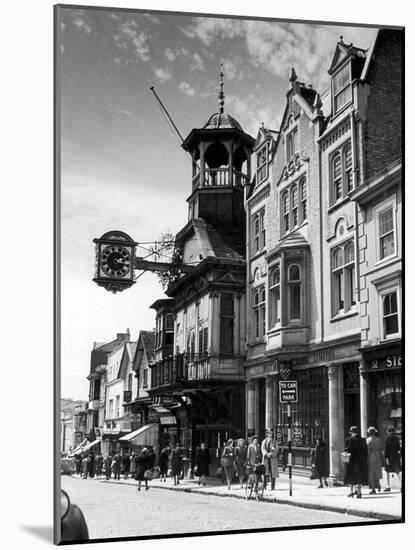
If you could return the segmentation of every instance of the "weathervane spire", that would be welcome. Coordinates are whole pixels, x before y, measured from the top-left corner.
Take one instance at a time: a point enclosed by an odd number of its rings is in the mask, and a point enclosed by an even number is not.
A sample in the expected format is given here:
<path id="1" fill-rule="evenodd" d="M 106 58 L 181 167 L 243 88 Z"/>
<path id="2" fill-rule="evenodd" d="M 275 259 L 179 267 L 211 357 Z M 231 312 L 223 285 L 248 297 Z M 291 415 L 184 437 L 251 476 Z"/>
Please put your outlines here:
<path id="1" fill-rule="evenodd" d="M 219 100 L 219 106 L 220 114 L 223 114 L 224 110 L 224 101 L 225 97 L 223 89 L 224 84 L 223 79 L 224 74 L 223 71 L 223 62 L 221 62 L 220 84 L 220 90 L 218 98 Z"/>

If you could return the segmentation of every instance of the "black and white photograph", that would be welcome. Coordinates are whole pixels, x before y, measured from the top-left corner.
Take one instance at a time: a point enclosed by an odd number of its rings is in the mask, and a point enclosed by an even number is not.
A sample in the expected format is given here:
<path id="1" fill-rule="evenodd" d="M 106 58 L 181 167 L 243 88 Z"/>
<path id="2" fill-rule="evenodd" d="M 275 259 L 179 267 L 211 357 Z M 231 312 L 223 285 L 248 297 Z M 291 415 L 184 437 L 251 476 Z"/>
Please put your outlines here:
<path id="1" fill-rule="evenodd" d="M 338 527 L 352 528 L 404 522 L 404 423 L 403 206 L 404 26 L 343 23 L 289 19 L 224 15 L 202 14 L 144 9 L 114 7 L 54 6 L 56 348 L 55 363 L 55 544 Z"/>

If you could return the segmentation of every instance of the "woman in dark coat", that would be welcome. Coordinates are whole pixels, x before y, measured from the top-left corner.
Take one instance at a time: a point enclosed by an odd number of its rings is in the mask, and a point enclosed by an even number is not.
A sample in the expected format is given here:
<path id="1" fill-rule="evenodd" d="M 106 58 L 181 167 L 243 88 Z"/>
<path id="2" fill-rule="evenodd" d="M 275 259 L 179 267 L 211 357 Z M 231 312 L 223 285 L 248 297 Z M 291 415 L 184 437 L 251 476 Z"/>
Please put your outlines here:
<path id="1" fill-rule="evenodd" d="M 206 487 L 206 477 L 209 476 L 209 470 L 210 458 L 209 451 L 206 447 L 205 443 L 201 443 L 200 447 L 197 451 L 195 462 L 197 469 L 197 474 L 196 474 L 199 478 L 198 485 L 202 484 Z"/>
<path id="2" fill-rule="evenodd" d="M 358 499 L 362 497 L 361 486 L 368 485 L 368 450 L 366 440 L 359 435 L 358 432 L 357 427 L 353 426 L 349 430 L 350 437 L 346 439 L 345 446 L 345 451 L 350 453 L 349 461 L 347 465 L 345 480 L 345 484 L 351 485 L 349 497 L 353 497 L 355 493 Z M 356 484 L 356 494 L 354 491 L 354 487 Z"/>
<path id="3" fill-rule="evenodd" d="M 124 479 L 128 479 L 128 478 L 130 471 L 130 463 L 131 459 L 129 454 L 127 452 L 122 458 L 123 471 L 124 475 Z"/>
<path id="4" fill-rule="evenodd" d="M 171 459 L 171 474 L 174 481 L 174 485 L 180 484 L 179 479 L 182 469 L 182 452 L 180 448 L 180 443 L 176 443 L 176 448 L 172 450 Z"/>
<path id="5" fill-rule="evenodd" d="M 145 478 L 145 471 L 149 469 L 149 465 L 148 452 L 147 448 L 143 448 L 142 453 L 138 457 L 136 461 L 136 478 L 138 482 L 138 486 L 137 490 L 140 491 L 141 489 L 141 482 L 144 481 L 146 490 L 146 492 L 149 488 L 148 483 L 148 479 Z"/>
<path id="6" fill-rule="evenodd" d="M 159 462 L 160 474 L 160 480 L 164 482 L 166 481 L 167 474 L 168 470 L 168 465 L 170 450 L 170 446 L 165 446 L 167 447 L 163 448 L 160 454 Z"/>
<path id="7" fill-rule="evenodd" d="M 388 434 L 385 440 L 384 454 L 385 462 L 385 470 L 387 474 L 387 485 L 383 492 L 390 492 L 390 474 L 395 473 L 398 477 L 399 481 L 401 482 L 400 474 L 401 470 L 401 446 L 399 438 L 396 434 L 393 426 L 389 426 L 387 430 Z"/>
<path id="8" fill-rule="evenodd" d="M 322 437 L 318 437 L 317 440 L 316 446 L 312 453 L 312 466 L 316 469 L 320 482 L 319 488 L 323 488 L 323 480 L 326 487 L 328 486 L 327 479 L 329 475 L 329 457 L 328 446 Z"/>

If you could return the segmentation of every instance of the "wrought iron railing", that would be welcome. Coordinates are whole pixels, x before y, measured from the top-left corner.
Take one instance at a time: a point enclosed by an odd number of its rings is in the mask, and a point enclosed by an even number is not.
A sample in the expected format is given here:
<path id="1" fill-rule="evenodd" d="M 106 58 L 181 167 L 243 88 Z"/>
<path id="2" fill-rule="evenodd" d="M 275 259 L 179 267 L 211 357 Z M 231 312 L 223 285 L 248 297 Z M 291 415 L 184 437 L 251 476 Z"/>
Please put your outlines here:
<path id="1" fill-rule="evenodd" d="M 177 384 L 183 381 L 205 379 L 209 377 L 210 373 L 210 368 L 209 357 L 207 353 L 181 353 L 164 359 L 158 362 L 151 367 L 151 388 L 170 386 Z"/>

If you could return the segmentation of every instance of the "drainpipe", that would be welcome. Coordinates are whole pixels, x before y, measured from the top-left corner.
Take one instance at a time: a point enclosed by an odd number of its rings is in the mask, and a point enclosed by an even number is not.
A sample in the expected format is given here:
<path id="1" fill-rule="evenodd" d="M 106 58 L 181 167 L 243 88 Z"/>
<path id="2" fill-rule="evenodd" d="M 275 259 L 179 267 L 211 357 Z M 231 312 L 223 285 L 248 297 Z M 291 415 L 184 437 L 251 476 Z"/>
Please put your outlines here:
<path id="1" fill-rule="evenodd" d="M 320 244 L 320 300 L 321 306 L 320 319 L 321 341 L 322 343 L 324 340 L 324 287 L 323 244 L 323 212 L 322 187 L 323 189 L 322 180 L 322 155 L 321 146 L 319 143 L 318 148 L 318 163 L 319 185 L 319 204 Z"/>
<path id="2" fill-rule="evenodd" d="M 356 201 L 353 201 L 354 203 L 355 247 L 355 279 L 356 301 L 360 303 L 360 263 L 359 242 L 358 219 L 358 205 Z M 358 172 L 356 144 L 357 143 L 356 136 L 356 124 L 353 111 L 350 115 L 351 129 L 351 146 L 352 154 L 353 176 L 353 188 L 356 189 L 358 185 L 358 180 L 357 176 Z"/>

